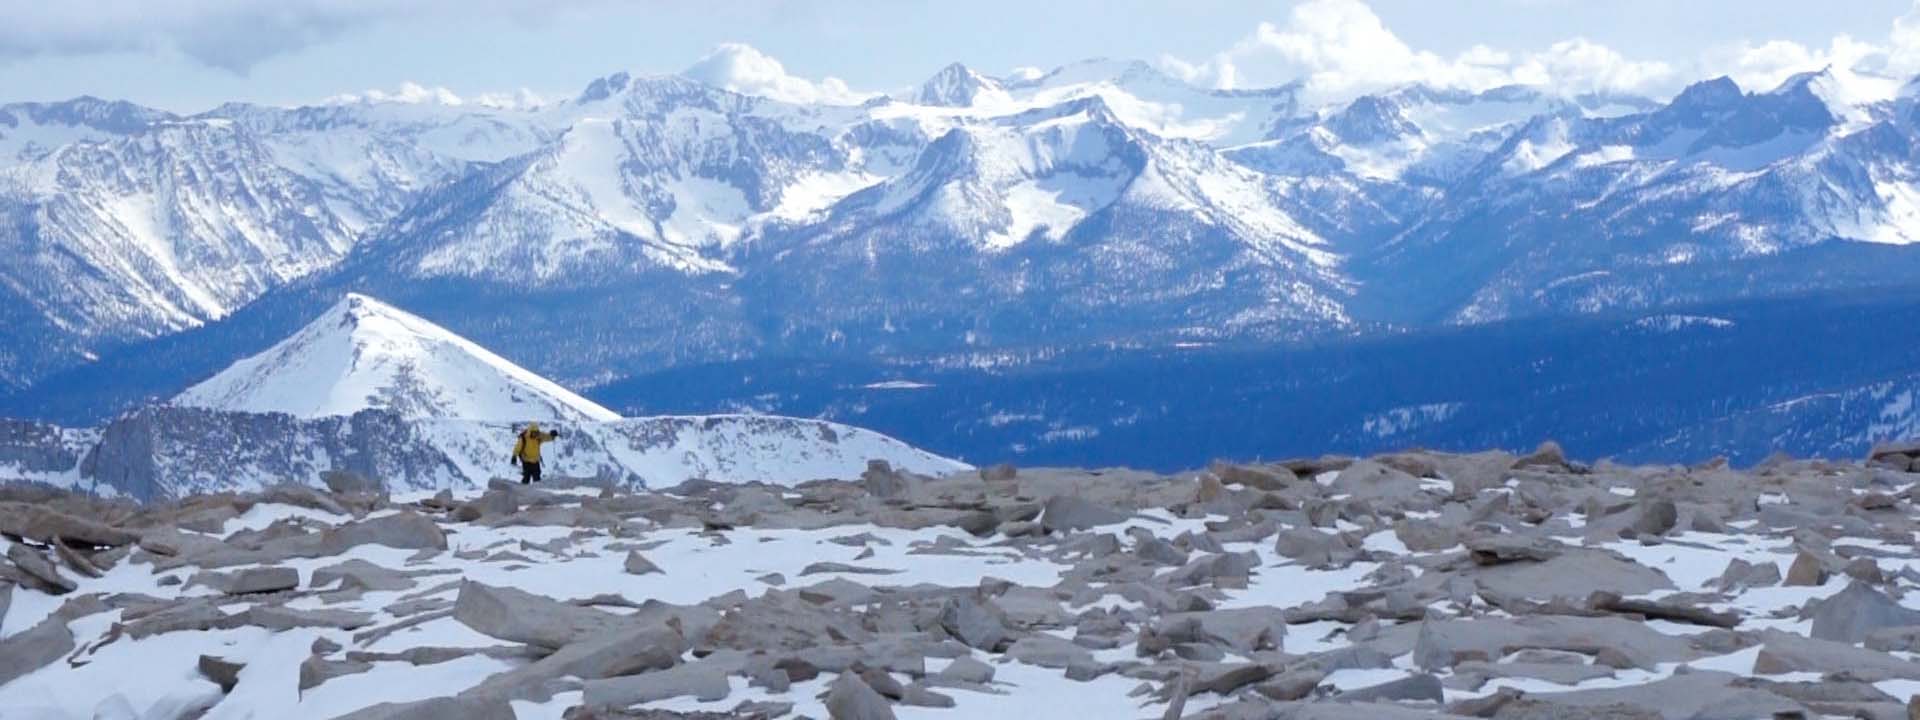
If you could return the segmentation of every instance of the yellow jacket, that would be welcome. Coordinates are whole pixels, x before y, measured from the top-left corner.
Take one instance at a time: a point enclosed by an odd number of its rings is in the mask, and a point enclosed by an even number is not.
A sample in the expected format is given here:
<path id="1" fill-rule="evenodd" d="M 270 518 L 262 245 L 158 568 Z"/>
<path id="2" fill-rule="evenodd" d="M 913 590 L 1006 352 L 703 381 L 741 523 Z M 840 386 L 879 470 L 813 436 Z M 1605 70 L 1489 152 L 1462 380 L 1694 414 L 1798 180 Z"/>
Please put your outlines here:
<path id="1" fill-rule="evenodd" d="M 530 423 L 519 435 L 514 450 L 514 457 L 522 462 L 531 463 L 538 463 L 541 459 L 541 445 L 558 437 L 558 432 L 542 432 L 536 423 Z"/>

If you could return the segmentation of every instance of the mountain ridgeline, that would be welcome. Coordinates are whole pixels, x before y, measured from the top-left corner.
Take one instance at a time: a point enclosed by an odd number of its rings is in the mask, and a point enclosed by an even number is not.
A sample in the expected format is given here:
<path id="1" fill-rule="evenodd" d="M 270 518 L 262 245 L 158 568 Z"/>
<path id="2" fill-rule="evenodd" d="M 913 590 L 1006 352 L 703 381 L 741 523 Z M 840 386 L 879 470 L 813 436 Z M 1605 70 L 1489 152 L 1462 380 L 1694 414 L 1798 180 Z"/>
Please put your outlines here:
<path id="1" fill-rule="evenodd" d="M 76 429 L 27 420 L 0 420 L 0 477 L 146 501 L 273 486 L 286 481 L 313 483 L 338 472 L 376 479 L 390 491 L 482 486 L 510 472 L 505 459 L 519 429 L 534 420 L 565 432 L 540 455 L 554 476 L 622 486 L 676 485 L 691 479 L 785 484 L 857 476 L 875 462 L 907 471 L 934 474 L 965 470 L 967 465 L 916 449 L 878 433 L 823 421 L 762 415 L 719 415 L 624 418 L 425 320 L 369 297 L 349 294 L 281 343 L 235 364 L 166 402 L 150 404 L 94 428 Z"/>
<path id="2" fill-rule="evenodd" d="M 1667 101 L 1513 86 L 1478 92 L 1411 86 L 1314 107 L 1299 86 L 1229 91 L 1197 89 L 1141 63 L 1090 60 L 1038 75 L 995 78 L 955 64 L 912 93 L 851 105 L 802 105 L 735 93 L 678 76 L 597 78 L 576 97 L 527 109 L 439 103 L 362 102 L 290 108 L 233 104 L 186 116 L 91 98 L 0 106 L 0 240 L 15 260 L 0 270 L 0 411 L 82 427 L 179 392 L 243 357 L 271 349 L 355 291 L 380 297 L 616 409 L 775 410 L 867 422 L 943 452 L 978 458 L 1190 464 L 1201 451 L 1104 457 L 1101 438 L 1128 438 L 1115 421 L 1152 435 L 1176 420 L 1145 401 L 1179 386 L 1213 398 L 1232 357 L 1358 357 L 1394 343 L 1531 342 L 1556 318 L 1585 318 L 1552 332 L 1584 337 L 1561 352 L 1598 345 L 1710 362 L 1685 336 L 1724 327 L 1680 318 L 1820 318 L 1780 307 L 1807 296 L 1903 303 L 1920 267 L 1920 99 L 1902 83 L 1838 69 L 1799 75 L 1777 87 L 1746 91 L 1724 78 L 1699 82 Z M 1899 425 L 1847 426 L 1845 441 L 1761 432 L 1731 417 L 1803 395 L 1902 382 L 1920 367 L 1895 365 L 1905 351 L 1820 364 L 1791 379 L 1760 366 L 1745 384 L 1628 435 L 1597 437 L 1590 452 L 1759 448 L 1787 435 L 1789 449 L 1847 450 Z M 1361 450 L 1398 442 L 1518 446 L 1567 429 L 1520 427 L 1555 401 L 1516 368 L 1454 391 L 1483 400 L 1356 401 L 1323 425 Z M 1057 392 L 1145 358 L 1169 359 L 1196 374 L 1095 407 Z M 1030 388 L 1042 408 L 1014 412 L 1005 396 L 960 406 L 958 386 L 1051 374 L 1062 384 Z M 1044 417 L 984 426 L 886 416 L 906 396 L 934 399 L 921 412 Z M 1301 387 L 1339 387 L 1308 374 L 1240 388 L 1280 404 Z M 865 385 L 904 376 L 948 378 L 939 390 L 912 395 Z M 843 379 L 833 387 L 806 386 L 807 367 Z M 690 388 L 661 383 L 685 377 L 733 379 Z M 1369 372 L 1323 361 L 1325 379 Z M 1678 322 L 1676 334 L 1620 335 Z M 1427 423 L 1431 435 L 1378 431 Z M 1567 376 L 1553 387 L 1607 387 Z"/>

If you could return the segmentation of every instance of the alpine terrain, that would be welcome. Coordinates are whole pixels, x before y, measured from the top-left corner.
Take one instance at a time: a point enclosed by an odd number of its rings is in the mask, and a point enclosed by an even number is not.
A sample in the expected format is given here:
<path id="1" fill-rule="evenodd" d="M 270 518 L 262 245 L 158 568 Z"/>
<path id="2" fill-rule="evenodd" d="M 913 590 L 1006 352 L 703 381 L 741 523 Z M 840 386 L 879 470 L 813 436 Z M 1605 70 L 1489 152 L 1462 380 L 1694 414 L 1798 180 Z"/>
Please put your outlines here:
<path id="1" fill-rule="evenodd" d="M 38 483 L 147 500 L 265 487 L 291 480 L 312 483 L 341 472 L 376 479 L 393 490 L 471 487 L 511 473 L 507 460 L 518 428 L 531 420 L 566 429 L 563 439 L 547 447 L 543 460 L 549 475 L 638 487 L 697 479 L 785 484 L 857 474 L 875 462 L 923 473 L 950 472 L 968 467 L 872 432 L 828 422 L 759 415 L 623 418 L 426 321 L 366 296 L 348 295 L 294 336 L 186 390 L 171 402 L 143 407 L 93 429 L 75 430 L 29 421 L 6 421 L 5 443 L 0 446 L 0 473 Z"/>
<path id="2" fill-rule="evenodd" d="M 953 63 L 913 88 L 858 99 L 804 98 L 721 82 L 698 66 L 678 75 L 612 73 L 546 102 L 471 102 L 448 96 L 346 98 L 298 108 L 232 103 L 190 114 L 89 97 L 0 107 L 0 282 L 0 413 L 68 427 L 96 427 L 168 397 L 178 410 L 278 412 L 316 423 L 364 406 L 403 417 L 495 422 L 538 416 L 584 423 L 623 414 L 771 413 L 826 418 L 875 428 L 968 461 L 1120 462 L 1169 470 L 1248 452 L 1378 450 L 1413 441 L 1437 447 L 1526 449 L 1548 432 L 1595 454 L 1668 461 L 1721 454 L 1752 463 L 1776 450 L 1851 457 L 1920 419 L 1897 403 L 1919 370 L 1829 330 L 1902 314 L 1915 296 L 1920 99 L 1909 79 L 1840 65 L 1749 88 L 1719 76 L 1660 98 L 1519 84 L 1474 91 L 1416 83 L 1329 100 L 1303 82 L 1234 91 L 1199 88 L 1144 62 L 1099 59 L 1001 76 Z M 1823 338 L 1830 352 L 1790 374 L 1760 366 L 1667 398 L 1629 423 L 1626 387 L 1664 364 L 1590 373 L 1583 355 L 1630 359 L 1671 352 L 1678 367 L 1706 367 L 1731 348 L 1755 353 L 1761 327 Z M 354 295 L 385 298 L 415 315 L 375 314 L 359 339 L 301 331 Z M 1415 399 L 1387 397 L 1406 357 L 1423 357 L 1463 379 Z M 1172 409 L 1198 398 L 1259 406 L 1262 417 L 1197 417 Z M 1855 317 L 1840 323 L 1780 306 L 1838 298 Z M 1167 383 L 1093 382 L 1161 358 Z M 469 372 L 493 377 L 506 360 L 531 370 L 500 386 L 468 386 Z M 428 321 L 499 353 L 495 358 L 417 330 Z M 1222 377 L 1250 354 L 1267 358 L 1265 375 Z M 1031 379 L 1030 393 L 1014 398 L 1000 381 Z"/>

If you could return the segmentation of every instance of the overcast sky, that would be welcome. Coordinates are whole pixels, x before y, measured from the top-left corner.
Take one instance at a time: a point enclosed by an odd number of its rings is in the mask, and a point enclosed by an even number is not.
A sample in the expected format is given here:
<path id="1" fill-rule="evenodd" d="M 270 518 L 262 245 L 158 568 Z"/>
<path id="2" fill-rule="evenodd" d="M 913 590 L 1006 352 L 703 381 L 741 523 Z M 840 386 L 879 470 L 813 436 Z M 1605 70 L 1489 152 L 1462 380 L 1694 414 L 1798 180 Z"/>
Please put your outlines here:
<path id="1" fill-rule="evenodd" d="M 1793 72 L 1831 65 L 1903 78 L 1920 72 L 1920 16 L 1911 0 L 1303 0 L 763 0 L 650 1 L 574 0 L 0 0 L 0 101 L 61 99 L 83 94 L 122 98 L 178 111 L 199 111 L 230 99 L 296 105 L 348 94 L 507 100 L 572 96 L 592 78 L 621 70 L 658 74 L 685 72 L 742 89 L 798 99 L 849 100 L 916 84 L 948 62 L 961 61 L 991 75 L 1097 57 L 1142 59 L 1206 87 L 1254 87 L 1302 79 L 1329 96 L 1417 80 L 1467 88 L 1518 82 L 1665 95 L 1696 79 L 1728 73 L 1752 90 Z"/>

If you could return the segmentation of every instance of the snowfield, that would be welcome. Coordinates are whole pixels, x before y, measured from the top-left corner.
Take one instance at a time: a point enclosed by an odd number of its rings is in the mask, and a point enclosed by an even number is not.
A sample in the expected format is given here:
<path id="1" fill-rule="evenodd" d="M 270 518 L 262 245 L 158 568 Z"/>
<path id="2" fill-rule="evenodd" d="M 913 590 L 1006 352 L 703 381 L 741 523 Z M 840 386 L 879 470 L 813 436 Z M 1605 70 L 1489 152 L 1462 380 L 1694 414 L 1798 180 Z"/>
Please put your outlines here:
<path id="1" fill-rule="evenodd" d="M 327 492 L 288 488 L 133 508 L 14 487 L 0 504 L 8 560 L 0 565 L 0 707 L 11 718 L 154 718 L 627 717 L 1002 718 L 1065 705 L 1093 717 L 1581 717 L 1602 705 L 1618 717 L 1901 717 L 1920 686 L 1920 612 L 1912 447 L 1880 450 L 1868 465 L 1780 461 L 1755 471 L 1570 464 L 1551 447 L 1529 456 L 1404 453 L 1365 460 L 1330 458 L 1162 476 L 1122 471 L 996 469 L 936 479 L 877 466 L 858 480 L 792 486 L 697 483 L 643 494 L 586 485 L 496 485 L 483 491 L 380 494 L 346 479 Z"/>

